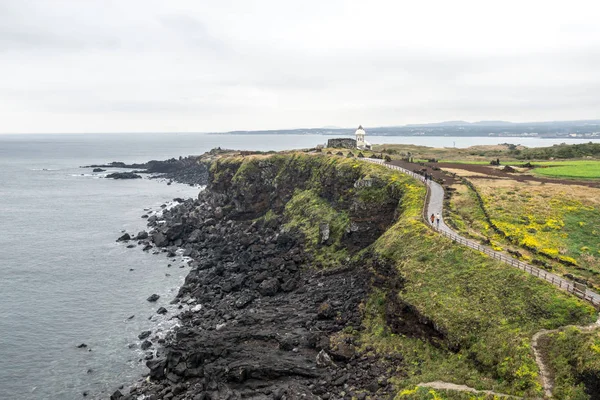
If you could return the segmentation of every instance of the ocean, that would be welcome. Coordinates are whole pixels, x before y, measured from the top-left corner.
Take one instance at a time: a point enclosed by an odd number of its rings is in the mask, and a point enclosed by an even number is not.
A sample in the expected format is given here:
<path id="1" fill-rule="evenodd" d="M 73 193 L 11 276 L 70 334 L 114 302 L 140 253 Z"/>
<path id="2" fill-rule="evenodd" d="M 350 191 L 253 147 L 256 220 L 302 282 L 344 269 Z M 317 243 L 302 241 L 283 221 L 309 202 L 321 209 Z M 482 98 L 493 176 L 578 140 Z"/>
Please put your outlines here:
<path id="1" fill-rule="evenodd" d="M 136 162 L 199 154 L 216 147 L 255 150 L 279 150 L 310 147 L 324 143 L 330 136 L 310 135 L 214 135 L 190 134 L 140 134 L 0 135 L 0 361 L 0 399 L 81 399 L 84 392 L 91 398 L 106 398 L 121 385 L 128 385 L 140 378 L 145 370 L 137 336 L 142 330 L 166 331 L 176 325 L 176 309 L 169 305 L 188 271 L 186 263 L 178 257 L 174 263 L 163 254 L 154 255 L 115 241 L 125 231 L 135 234 L 145 228 L 145 220 L 139 216 L 159 209 L 176 197 L 195 197 L 202 188 L 148 179 L 123 181 L 107 179 L 79 166 L 115 161 Z M 533 147 L 562 143 L 565 139 L 555 140 L 526 138 L 370 137 L 371 143 L 409 143 L 425 145 L 466 147 L 477 144 L 518 143 Z M 149 303 L 145 299 L 154 292 L 162 296 L 157 303 Z M 170 311 L 164 316 L 156 315 L 156 309 L 163 306 Z M 84 342 L 87 348 L 77 348 Z"/>

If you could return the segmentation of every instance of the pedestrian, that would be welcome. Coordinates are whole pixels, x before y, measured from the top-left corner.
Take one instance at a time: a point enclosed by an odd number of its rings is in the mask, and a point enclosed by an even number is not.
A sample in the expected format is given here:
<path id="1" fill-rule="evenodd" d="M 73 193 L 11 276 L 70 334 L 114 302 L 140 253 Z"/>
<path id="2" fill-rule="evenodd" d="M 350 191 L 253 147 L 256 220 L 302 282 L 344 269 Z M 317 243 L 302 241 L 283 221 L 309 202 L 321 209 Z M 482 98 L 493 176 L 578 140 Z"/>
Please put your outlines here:
<path id="1" fill-rule="evenodd" d="M 436 216 L 432 213 L 430 218 L 432 226 L 434 223 L 435 217 Z"/>
<path id="2" fill-rule="evenodd" d="M 439 228 L 440 219 L 441 217 L 439 211 L 436 216 L 437 229 L 438 228 Z"/>

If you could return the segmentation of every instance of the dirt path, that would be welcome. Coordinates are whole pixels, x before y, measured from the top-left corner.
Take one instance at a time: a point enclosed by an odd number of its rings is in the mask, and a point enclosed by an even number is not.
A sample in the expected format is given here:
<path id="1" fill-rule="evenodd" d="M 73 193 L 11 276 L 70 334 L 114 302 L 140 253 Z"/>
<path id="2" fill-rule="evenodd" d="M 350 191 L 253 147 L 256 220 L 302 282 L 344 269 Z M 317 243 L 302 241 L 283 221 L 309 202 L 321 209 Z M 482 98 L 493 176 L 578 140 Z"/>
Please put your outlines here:
<path id="1" fill-rule="evenodd" d="M 552 330 L 542 330 L 536 333 L 532 338 L 531 346 L 532 346 L 537 364 L 540 372 L 540 377 L 546 398 L 552 398 L 552 391 L 554 387 L 554 378 L 547 363 L 547 359 L 543 353 L 540 343 L 540 339 L 548 334 L 559 332 L 571 327 L 577 328 L 582 331 L 591 331 L 600 327 L 600 315 L 598 320 L 591 324 L 584 326 L 571 325 L 562 327 Z"/>
<path id="2" fill-rule="evenodd" d="M 496 392 L 489 390 L 479 390 L 469 387 L 465 385 L 461 385 L 440 381 L 433 381 L 435 382 L 421 383 L 416 386 L 422 387 L 426 387 L 434 389 L 443 390 L 451 390 L 463 392 L 467 392 L 477 394 L 486 394 L 501 397 L 507 398 L 522 399 L 522 397 L 514 396 Z"/>

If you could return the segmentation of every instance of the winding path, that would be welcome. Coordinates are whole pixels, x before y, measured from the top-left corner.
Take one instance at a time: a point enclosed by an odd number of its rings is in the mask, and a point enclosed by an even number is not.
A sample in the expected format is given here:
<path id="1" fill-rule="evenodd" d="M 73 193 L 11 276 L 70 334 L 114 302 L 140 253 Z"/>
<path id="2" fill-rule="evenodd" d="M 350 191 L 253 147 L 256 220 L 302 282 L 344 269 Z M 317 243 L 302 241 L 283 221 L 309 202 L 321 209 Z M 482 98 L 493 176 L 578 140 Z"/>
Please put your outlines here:
<path id="1" fill-rule="evenodd" d="M 443 217 L 444 190 L 441 185 L 431 180 L 427 180 L 421 175 L 401 167 L 386 163 L 382 160 L 376 159 L 366 159 L 367 161 L 383 165 L 389 168 L 411 176 L 424 184 L 427 188 L 426 203 L 423 212 L 423 217 L 434 230 L 456 242 L 482 252 L 493 258 L 511 265 L 539 278 L 547 281 L 561 289 L 588 301 L 598 308 L 600 304 L 600 295 L 581 285 L 544 270 L 515 259 L 502 252 L 496 251 L 473 240 L 468 239 L 458 234 L 445 224 Z M 549 372 L 549 368 L 544 359 L 539 343 L 540 338 L 548 334 L 566 329 L 572 325 L 552 330 L 542 330 L 534 334 L 531 343 L 534 354 L 540 373 L 540 377 L 546 398 L 551 398 L 554 385 L 553 378 Z M 489 391 L 481 391 L 462 385 L 458 385 L 451 383 L 438 381 L 419 384 L 418 386 L 467 392 L 492 394 L 501 397 L 516 397 Z M 590 331 L 600 327 L 600 315 L 596 322 L 586 326 L 572 326 L 584 331 Z M 439 221 L 431 225 L 428 215 L 440 216 Z"/>
<path id="2" fill-rule="evenodd" d="M 579 284 L 537 267 L 531 265 L 516 259 L 500 251 L 496 251 L 489 247 L 481 244 L 474 240 L 468 239 L 455 232 L 445 224 L 443 215 L 444 188 L 441 185 L 431 180 L 427 180 L 421 175 L 397 166 L 385 163 L 383 160 L 375 159 L 366 159 L 367 161 L 383 165 L 389 168 L 411 176 L 425 184 L 428 192 L 426 204 L 423 217 L 430 223 L 427 217 L 432 214 L 441 216 L 439 223 L 430 224 L 434 230 L 456 242 L 486 254 L 494 259 L 507 263 L 539 278 L 547 281 L 561 289 L 573 294 L 592 303 L 595 307 L 600 307 L 600 294 L 590 290 L 583 285 Z"/>
<path id="3" fill-rule="evenodd" d="M 416 386 L 421 387 L 426 387 L 434 389 L 443 390 L 451 390 L 476 394 L 483 394 L 506 398 L 522 399 L 522 397 L 514 396 L 496 392 L 489 390 L 478 390 L 465 385 L 460 385 L 446 382 L 438 381 L 433 381 L 435 382 L 421 383 Z"/>

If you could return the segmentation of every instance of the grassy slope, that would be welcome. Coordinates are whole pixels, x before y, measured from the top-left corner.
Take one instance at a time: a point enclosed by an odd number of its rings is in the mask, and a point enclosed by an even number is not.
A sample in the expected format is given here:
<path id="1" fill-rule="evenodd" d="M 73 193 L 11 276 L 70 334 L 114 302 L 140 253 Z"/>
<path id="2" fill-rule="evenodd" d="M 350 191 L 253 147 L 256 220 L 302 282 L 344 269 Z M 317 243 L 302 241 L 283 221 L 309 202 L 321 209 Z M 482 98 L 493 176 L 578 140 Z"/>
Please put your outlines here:
<path id="1" fill-rule="evenodd" d="M 578 321 L 591 321 L 594 310 L 579 301 L 524 273 L 455 244 L 433 233 L 419 221 L 417 208 L 411 217 L 405 216 L 381 237 L 376 246 L 379 251 L 397 261 L 399 273 L 406 279 L 406 287 L 399 295 L 401 299 L 413 305 L 423 315 L 432 320 L 445 335 L 449 345 L 462 348 L 458 353 L 431 348 L 423 349 L 429 346 L 399 336 L 395 337 L 384 331 L 377 336 L 377 313 L 371 317 L 370 328 L 374 342 L 381 341 L 384 348 L 399 348 L 410 351 L 416 347 L 421 349 L 414 353 L 414 376 L 402 381 L 401 385 L 414 385 L 426 380 L 447 380 L 457 383 L 463 383 L 482 389 L 496 389 L 504 392 L 534 394 L 539 388 L 536 382 L 537 370 L 530 348 L 530 338 L 539 329 L 556 327 Z"/>
<path id="2" fill-rule="evenodd" d="M 539 329 L 556 327 L 580 321 L 590 322 L 593 318 L 594 310 L 581 302 L 524 273 L 457 245 L 431 232 L 420 220 L 422 193 L 413 191 L 404 198 L 404 213 L 401 219 L 379 239 L 375 246 L 376 250 L 397 261 L 398 271 L 406 280 L 406 286 L 398 295 L 404 301 L 412 305 L 445 333 L 448 345 L 462 348 L 458 353 L 436 348 L 419 340 L 395 335 L 385 328 L 381 296 L 374 295 L 367 305 L 366 325 L 369 333 L 364 339 L 385 351 L 395 350 L 402 353 L 412 367 L 408 378 L 399 380 L 399 387 L 409 387 L 423 381 L 444 380 L 466 384 L 481 389 L 493 389 L 510 393 L 532 395 L 538 392 L 537 369 L 530 349 L 530 338 Z"/>
<path id="3" fill-rule="evenodd" d="M 488 233 L 489 225 L 486 221 L 485 216 L 481 208 L 479 207 L 475 193 L 465 185 L 454 185 L 455 192 L 452 196 L 450 201 L 445 203 L 445 213 L 444 218 L 445 222 L 455 230 L 465 236 L 476 238 L 481 238 L 485 236 L 482 233 Z"/>
<path id="4" fill-rule="evenodd" d="M 570 328 L 563 331 L 549 334 L 545 346 L 552 373 L 555 379 L 554 396 L 559 399 L 588 399 L 589 393 L 585 393 L 584 381 L 595 381 L 597 385 L 596 391 L 600 386 L 600 330 L 584 332 L 577 328 Z"/>

